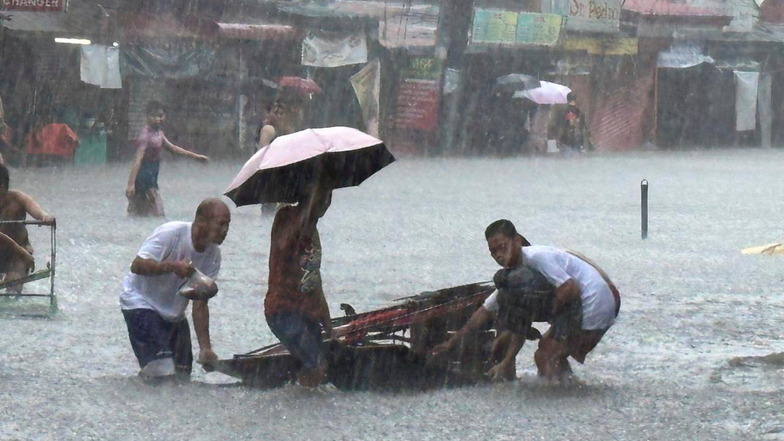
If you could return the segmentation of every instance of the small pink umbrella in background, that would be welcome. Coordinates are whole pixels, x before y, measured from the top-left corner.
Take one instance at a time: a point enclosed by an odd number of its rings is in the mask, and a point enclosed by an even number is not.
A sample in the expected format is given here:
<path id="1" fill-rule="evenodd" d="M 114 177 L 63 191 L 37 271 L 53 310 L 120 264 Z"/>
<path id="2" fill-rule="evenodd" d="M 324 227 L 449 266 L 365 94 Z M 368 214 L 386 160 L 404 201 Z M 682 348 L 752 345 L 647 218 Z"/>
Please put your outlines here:
<path id="1" fill-rule="evenodd" d="M 278 79 L 277 83 L 280 88 L 293 90 L 302 94 L 319 93 L 323 90 L 311 79 L 292 76 L 285 76 Z"/>
<path id="2" fill-rule="evenodd" d="M 515 92 L 513 97 L 518 98 L 526 98 L 538 104 L 543 104 L 547 105 L 552 104 L 567 104 L 567 96 L 571 91 L 571 89 L 565 86 L 555 83 L 544 81 L 540 81 L 540 86 L 536 88 L 519 91 Z"/>
<path id="3" fill-rule="evenodd" d="M 382 141 L 352 127 L 333 127 L 308 129 L 275 138 L 272 143 L 262 148 L 247 161 L 228 187 L 225 193 L 238 206 L 271 202 L 298 202 L 304 198 L 314 182 L 327 175 L 332 188 L 356 186 L 381 169 L 395 160 Z"/>

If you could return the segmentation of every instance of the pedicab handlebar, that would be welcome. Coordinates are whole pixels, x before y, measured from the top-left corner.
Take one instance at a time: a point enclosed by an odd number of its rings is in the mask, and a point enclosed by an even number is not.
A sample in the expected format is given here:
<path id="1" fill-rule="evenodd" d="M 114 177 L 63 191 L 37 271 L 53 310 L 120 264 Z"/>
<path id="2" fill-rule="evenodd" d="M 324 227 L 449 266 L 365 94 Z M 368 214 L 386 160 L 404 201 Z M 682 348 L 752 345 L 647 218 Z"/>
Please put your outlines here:
<path id="1" fill-rule="evenodd" d="M 19 224 L 28 225 L 49 226 L 56 226 L 56 219 L 50 221 L 30 220 L 24 219 L 26 220 L 0 220 L 0 225 L 7 224 Z"/>

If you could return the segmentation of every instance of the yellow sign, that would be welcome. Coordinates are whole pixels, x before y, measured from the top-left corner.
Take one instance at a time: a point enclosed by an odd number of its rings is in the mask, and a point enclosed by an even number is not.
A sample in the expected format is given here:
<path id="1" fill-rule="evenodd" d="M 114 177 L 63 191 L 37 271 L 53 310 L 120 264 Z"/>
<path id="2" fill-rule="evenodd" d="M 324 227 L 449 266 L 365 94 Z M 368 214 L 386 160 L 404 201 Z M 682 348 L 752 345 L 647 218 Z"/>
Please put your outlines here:
<path id="1" fill-rule="evenodd" d="M 635 38 L 608 38 L 604 39 L 600 38 L 582 37 L 584 38 L 565 38 L 559 45 L 560 48 L 569 51 L 585 51 L 589 54 L 596 55 L 632 55 L 638 53 L 638 40 Z"/>

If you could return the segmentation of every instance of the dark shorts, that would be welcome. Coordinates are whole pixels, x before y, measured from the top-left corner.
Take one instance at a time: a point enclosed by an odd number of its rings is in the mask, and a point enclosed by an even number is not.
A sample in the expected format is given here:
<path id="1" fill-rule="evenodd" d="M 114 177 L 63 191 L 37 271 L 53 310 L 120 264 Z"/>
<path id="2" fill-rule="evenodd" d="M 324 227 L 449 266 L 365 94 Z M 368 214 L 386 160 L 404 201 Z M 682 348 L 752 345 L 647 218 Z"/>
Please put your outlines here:
<path id="1" fill-rule="evenodd" d="M 584 363 L 587 354 L 594 349 L 605 334 L 609 328 L 605 329 L 593 330 L 581 330 L 578 334 L 571 336 L 567 339 L 567 343 L 569 350 L 569 355 L 579 362 Z"/>
<path id="2" fill-rule="evenodd" d="M 582 331 L 582 303 L 580 299 L 576 299 L 564 305 L 559 313 L 550 320 L 553 337 L 559 341 L 564 341 L 573 336 L 579 335 Z"/>
<path id="3" fill-rule="evenodd" d="M 158 189 L 158 179 L 160 163 L 159 161 L 142 161 L 135 180 L 135 192 L 142 194 L 146 193 L 150 188 Z"/>
<path id="4" fill-rule="evenodd" d="M 173 358 L 175 369 L 178 375 L 189 375 L 192 370 L 193 358 L 189 325 L 187 319 L 172 323 L 164 320 L 157 312 L 147 309 L 134 309 L 132 310 L 121 310 L 126 322 L 131 345 L 139 363 L 140 368 L 144 368 L 151 361 L 167 358 Z"/>
<path id="5" fill-rule="evenodd" d="M 300 314 L 294 313 L 276 313 L 266 317 L 267 322 L 271 330 L 284 346 L 288 349 L 290 353 L 300 361 L 305 369 L 315 369 L 324 359 L 321 347 L 322 340 L 321 331 L 321 325 L 317 322 L 308 319 Z"/>

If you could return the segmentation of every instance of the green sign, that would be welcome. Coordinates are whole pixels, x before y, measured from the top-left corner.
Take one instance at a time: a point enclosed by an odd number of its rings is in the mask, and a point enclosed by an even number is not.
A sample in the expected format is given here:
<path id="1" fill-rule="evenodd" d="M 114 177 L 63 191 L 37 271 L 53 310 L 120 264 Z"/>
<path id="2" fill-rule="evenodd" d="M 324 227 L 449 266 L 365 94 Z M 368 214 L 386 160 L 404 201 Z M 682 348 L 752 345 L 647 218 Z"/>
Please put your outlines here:
<path id="1" fill-rule="evenodd" d="M 440 79 L 441 67 L 441 61 L 431 57 L 414 57 L 409 59 L 409 63 L 404 73 L 404 77 L 410 79 L 415 79 L 436 80 Z"/>
<path id="2" fill-rule="evenodd" d="M 539 45 L 552 46 L 557 42 L 562 24 L 562 17 L 558 15 L 507 11 L 488 10 L 476 9 L 474 15 L 471 38 L 471 44 Z"/>
<path id="3" fill-rule="evenodd" d="M 517 26 L 516 43 L 520 44 L 539 45 L 544 45 L 551 46 L 556 44 L 559 36 L 562 20 L 561 16 L 552 14 L 520 13 L 518 17 Z"/>

